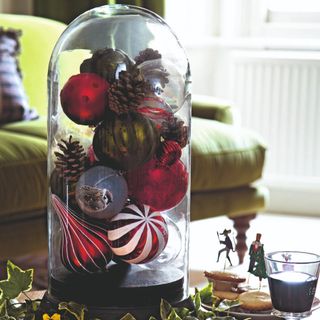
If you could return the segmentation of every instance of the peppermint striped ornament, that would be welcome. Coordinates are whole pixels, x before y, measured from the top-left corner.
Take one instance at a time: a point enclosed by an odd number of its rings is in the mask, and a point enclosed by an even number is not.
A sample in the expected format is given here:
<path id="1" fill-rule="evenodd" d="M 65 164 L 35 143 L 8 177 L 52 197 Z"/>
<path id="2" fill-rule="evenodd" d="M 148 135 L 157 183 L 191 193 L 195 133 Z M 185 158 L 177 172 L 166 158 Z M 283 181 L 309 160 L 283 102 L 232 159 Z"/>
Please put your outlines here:
<path id="1" fill-rule="evenodd" d="M 94 222 L 91 220 L 86 220 L 80 217 L 72 210 L 56 195 L 52 194 L 51 198 L 53 207 L 59 218 L 62 233 L 61 238 L 61 245 L 60 249 L 61 255 L 61 260 L 63 264 L 69 271 L 77 273 L 93 273 L 99 271 L 105 271 L 107 268 L 107 264 L 110 262 L 112 255 L 107 239 L 106 229 L 106 225 L 100 222 Z"/>
<path id="2" fill-rule="evenodd" d="M 161 215 L 159 211 L 156 211 L 147 205 L 139 205 L 131 204 L 126 207 L 110 221 L 107 236 L 113 254 L 122 260 L 131 264 L 138 264 L 150 262 L 158 256 L 164 249 L 168 241 L 168 229 L 166 221 Z"/>

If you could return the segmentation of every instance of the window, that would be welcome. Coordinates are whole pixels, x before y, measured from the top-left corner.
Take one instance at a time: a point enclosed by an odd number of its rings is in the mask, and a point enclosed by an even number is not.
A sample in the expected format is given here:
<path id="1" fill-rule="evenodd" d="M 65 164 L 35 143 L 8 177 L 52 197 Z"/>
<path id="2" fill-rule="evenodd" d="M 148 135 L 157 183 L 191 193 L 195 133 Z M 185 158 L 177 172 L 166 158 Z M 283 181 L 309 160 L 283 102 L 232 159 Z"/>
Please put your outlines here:
<path id="1" fill-rule="evenodd" d="M 265 20 L 262 25 L 262 31 L 266 36 L 271 37 L 309 38 L 318 38 L 320 30 L 320 0 L 265 0 L 264 8 L 265 14 Z"/>
<path id="2" fill-rule="evenodd" d="M 317 40 L 316 48 L 320 43 L 320 0 L 199 0 L 195 2 L 191 0 L 179 0 L 171 1 L 167 0 L 166 5 L 167 7 L 166 18 L 169 23 L 177 33 L 179 37 L 188 39 L 196 42 L 203 38 L 211 37 L 225 39 L 260 38 L 269 39 L 288 39 L 288 42 L 298 39 L 312 41 Z"/>

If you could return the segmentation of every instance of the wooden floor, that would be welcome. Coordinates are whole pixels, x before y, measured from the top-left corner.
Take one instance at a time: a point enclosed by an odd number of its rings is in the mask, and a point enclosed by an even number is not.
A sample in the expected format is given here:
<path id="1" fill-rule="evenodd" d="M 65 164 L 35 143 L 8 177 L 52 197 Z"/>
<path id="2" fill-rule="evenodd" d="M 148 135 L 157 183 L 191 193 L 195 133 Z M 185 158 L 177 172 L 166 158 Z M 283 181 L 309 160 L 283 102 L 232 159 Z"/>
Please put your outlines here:
<path id="1" fill-rule="evenodd" d="M 264 245 L 265 252 L 269 252 L 279 250 L 296 250 L 313 252 L 320 255 L 320 217 L 308 217 L 263 213 L 259 213 L 256 219 L 252 220 L 251 226 L 247 233 L 247 241 L 248 247 L 255 238 L 256 233 L 262 233 L 261 241 Z M 232 221 L 225 217 L 218 217 L 210 219 L 197 221 L 191 223 L 190 232 L 190 281 L 191 286 L 199 286 L 206 281 L 203 275 L 203 270 L 222 270 L 225 265 L 225 256 L 221 255 L 219 263 L 216 263 L 218 251 L 223 247 L 218 242 L 217 232 L 222 232 L 225 228 L 232 229 L 231 238 L 235 237 L 235 232 L 232 228 Z M 248 266 L 248 256 L 246 256 L 243 265 L 236 269 L 246 273 Z M 237 254 L 232 252 L 230 258 L 234 265 L 237 265 Z M 226 263 L 227 269 L 230 265 Z"/>

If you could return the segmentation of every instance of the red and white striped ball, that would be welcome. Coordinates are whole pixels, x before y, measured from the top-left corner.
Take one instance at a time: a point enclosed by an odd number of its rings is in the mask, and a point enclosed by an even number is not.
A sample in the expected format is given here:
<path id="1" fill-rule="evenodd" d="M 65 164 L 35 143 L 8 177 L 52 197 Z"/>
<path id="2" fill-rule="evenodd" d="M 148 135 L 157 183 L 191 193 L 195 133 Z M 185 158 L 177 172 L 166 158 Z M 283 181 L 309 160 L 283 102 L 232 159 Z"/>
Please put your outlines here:
<path id="1" fill-rule="evenodd" d="M 107 236 L 113 254 L 125 262 L 132 264 L 138 264 L 150 262 L 158 256 L 159 256 L 166 246 L 168 241 L 168 229 L 166 221 L 161 215 L 159 211 L 156 211 L 147 205 L 140 205 L 132 204 L 125 207 L 121 212 L 111 219 Z"/>

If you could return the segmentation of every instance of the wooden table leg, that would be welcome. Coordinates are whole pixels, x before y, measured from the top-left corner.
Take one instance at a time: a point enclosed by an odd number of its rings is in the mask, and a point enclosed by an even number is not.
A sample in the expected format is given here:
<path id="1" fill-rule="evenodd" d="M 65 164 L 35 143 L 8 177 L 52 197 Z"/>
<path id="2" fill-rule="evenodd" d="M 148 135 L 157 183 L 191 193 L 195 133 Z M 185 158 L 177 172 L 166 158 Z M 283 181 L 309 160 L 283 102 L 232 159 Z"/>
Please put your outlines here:
<path id="1" fill-rule="evenodd" d="M 239 260 L 239 264 L 242 264 L 244 260 L 245 253 L 247 252 L 248 248 L 246 242 L 247 237 L 245 232 L 249 229 L 250 225 L 250 221 L 256 217 L 256 213 L 253 213 L 248 215 L 236 217 L 230 217 L 231 220 L 233 220 L 233 226 L 237 233 L 236 239 L 237 239 L 236 249 L 238 256 Z"/>

